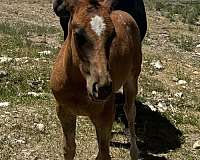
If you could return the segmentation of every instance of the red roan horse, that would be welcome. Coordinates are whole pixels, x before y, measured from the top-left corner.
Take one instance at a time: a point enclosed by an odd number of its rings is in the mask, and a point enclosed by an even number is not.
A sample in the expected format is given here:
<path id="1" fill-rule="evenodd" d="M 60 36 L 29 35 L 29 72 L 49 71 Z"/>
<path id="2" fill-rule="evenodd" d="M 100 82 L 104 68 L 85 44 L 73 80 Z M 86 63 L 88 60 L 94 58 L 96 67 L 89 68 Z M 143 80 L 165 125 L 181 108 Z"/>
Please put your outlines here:
<path id="1" fill-rule="evenodd" d="M 135 100 L 137 92 L 137 83 L 141 68 L 142 55 L 141 50 L 141 40 L 139 30 L 135 21 L 128 13 L 121 11 L 112 11 L 111 7 L 113 0 L 65 0 L 72 16 L 69 22 L 69 34 L 60 51 L 55 63 L 51 78 L 51 88 L 58 104 L 57 109 L 57 113 L 63 129 L 64 137 L 64 156 L 66 160 L 70 160 L 74 159 L 76 147 L 75 140 L 76 116 L 89 116 L 96 128 L 99 150 L 96 160 L 110 160 L 109 147 L 112 126 L 115 114 L 114 97 L 115 93 L 123 86 L 123 92 L 125 95 L 125 104 L 124 108 L 130 129 L 131 141 L 130 155 L 132 160 L 138 160 L 138 149 L 136 143 L 135 129 L 134 125 L 136 113 Z"/>

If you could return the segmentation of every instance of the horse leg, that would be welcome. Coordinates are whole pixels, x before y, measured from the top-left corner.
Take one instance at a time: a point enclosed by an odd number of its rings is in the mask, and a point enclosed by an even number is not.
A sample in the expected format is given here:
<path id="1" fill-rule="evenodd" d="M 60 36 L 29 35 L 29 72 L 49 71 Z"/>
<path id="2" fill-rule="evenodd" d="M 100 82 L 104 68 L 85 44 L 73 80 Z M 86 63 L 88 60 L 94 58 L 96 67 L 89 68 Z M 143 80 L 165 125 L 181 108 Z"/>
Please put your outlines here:
<path id="1" fill-rule="evenodd" d="M 58 106 L 57 109 L 57 113 L 59 120 L 60 120 L 63 131 L 63 142 L 64 148 L 63 146 L 64 152 L 64 159 L 67 160 L 73 160 L 75 156 L 76 149 L 75 138 L 76 120 L 76 116 L 72 114 L 69 112 L 65 111 L 63 106 Z"/>
<path id="2" fill-rule="evenodd" d="M 131 137 L 130 141 L 131 145 L 130 150 L 131 159 L 133 160 L 137 160 L 138 158 L 138 151 L 139 153 L 136 142 L 135 125 L 136 109 L 135 102 L 137 91 L 137 77 L 131 77 L 133 78 L 129 80 L 125 83 L 124 88 L 125 100 L 124 111 L 126 115 L 128 122 L 129 129 Z"/>
<path id="3" fill-rule="evenodd" d="M 92 121 L 96 128 L 96 132 L 97 136 L 99 151 L 96 160 L 111 160 L 110 153 L 109 155 L 109 150 L 111 135 L 112 125 L 114 120 L 115 112 L 114 100 L 114 96 L 112 96 L 108 102 L 104 105 L 104 111 L 99 114 L 93 115 L 95 116 L 90 117 Z"/>

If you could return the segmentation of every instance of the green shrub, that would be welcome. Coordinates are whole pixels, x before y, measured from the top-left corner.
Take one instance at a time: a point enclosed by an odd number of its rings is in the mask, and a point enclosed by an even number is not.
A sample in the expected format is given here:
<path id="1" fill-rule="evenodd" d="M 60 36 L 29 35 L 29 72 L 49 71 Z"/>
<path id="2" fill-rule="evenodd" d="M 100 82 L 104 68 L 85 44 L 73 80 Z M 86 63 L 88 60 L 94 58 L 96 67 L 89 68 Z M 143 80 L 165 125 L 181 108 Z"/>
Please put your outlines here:
<path id="1" fill-rule="evenodd" d="M 184 23 L 195 24 L 199 20 L 200 14 L 200 4 L 199 2 L 194 0 L 178 1 L 157 0 L 146 0 L 145 3 L 147 8 L 151 10 L 154 9 L 158 11 L 165 12 L 168 14 L 162 14 L 165 15 L 172 21 L 174 21 L 174 18 L 176 14 L 182 15 L 180 16 L 182 17 L 181 19 Z"/>

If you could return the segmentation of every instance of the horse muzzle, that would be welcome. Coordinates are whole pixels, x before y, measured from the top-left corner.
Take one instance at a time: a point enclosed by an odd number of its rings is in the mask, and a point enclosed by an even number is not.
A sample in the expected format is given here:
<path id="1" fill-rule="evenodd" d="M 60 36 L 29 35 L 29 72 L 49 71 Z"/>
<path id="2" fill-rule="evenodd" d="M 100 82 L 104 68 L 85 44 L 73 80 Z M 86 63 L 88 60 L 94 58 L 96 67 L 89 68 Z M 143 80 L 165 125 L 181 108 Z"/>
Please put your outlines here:
<path id="1" fill-rule="evenodd" d="M 103 101 L 107 99 L 111 94 L 113 89 L 112 88 L 112 82 L 107 83 L 103 85 L 101 85 L 96 82 L 94 84 L 93 82 L 92 89 L 92 95 L 91 95 L 93 100 L 96 101 Z"/>

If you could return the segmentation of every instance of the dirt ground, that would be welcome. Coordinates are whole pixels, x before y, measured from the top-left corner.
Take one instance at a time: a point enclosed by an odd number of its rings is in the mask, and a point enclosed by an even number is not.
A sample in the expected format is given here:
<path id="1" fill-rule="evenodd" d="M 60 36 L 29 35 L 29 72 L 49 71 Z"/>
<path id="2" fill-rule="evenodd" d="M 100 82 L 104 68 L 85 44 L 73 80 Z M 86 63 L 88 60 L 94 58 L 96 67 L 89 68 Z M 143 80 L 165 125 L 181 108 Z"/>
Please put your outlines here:
<path id="1" fill-rule="evenodd" d="M 200 58 L 196 47 L 200 42 L 200 26 L 191 26 L 178 21 L 172 22 L 167 18 L 162 16 L 160 12 L 147 10 L 148 20 L 148 32 L 144 41 L 143 48 L 143 69 L 140 77 L 138 98 L 140 102 L 137 103 L 137 115 L 136 124 L 138 139 L 138 145 L 144 155 L 143 159 L 148 160 L 198 160 L 200 157 L 200 151 L 192 148 L 193 144 L 200 139 L 200 85 L 199 81 L 200 77 Z M 26 159 L 37 160 L 58 160 L 63 159 L 62 152 L 62 136 L 61 127 L 55 113 L 55 100 L 48 89 L 49 98 L 43 100 L 35 98 L 31 99 L 27 102 L 15 100 L 14 104 L 9 108 L 0 108 L 0 151 L 0 159 L 5 160 L 22 160 Z M 11 26 L 22 23 L 31 26 L 40 26 L 48 30 L 46 41 L 47 44 L 52 44 L 56 48 L 62 40 L 62 33 L 58 18 L 53 12 L 51 0 L 1 0 L 0 5 L 0 24 L 7 23 Z M 79 117 L 77 124 L 77 138 L 76 136 L 77 149 L 76 160 L 91 160 L 95 159 L 98 149 L 96 142 L 96 137 L 95 130 L 91 123 L 87 117 Z M 123 129 L 125 125 L 115 123 L 113 131 L 113 137 L 111 145 L 111 153 L 112 159 L 119 160 L 129 160 L 129 140 Z M 192 51 L 187 51 L 180 47 L 179 40 L 183 39 L 188 37 L 194 45 Z M 157 106 L 159 103 L 167 107 L 166 111 L 161 112 L 158 107 L 156 112 L 152 111 L 149 106 Z M 48 65 L 48 70 L 50 70 L 54 59 L 57 52 L 53 57 L 45 59 L 44 64 Z M 159 61 L 162 63 L 163 69 L 158 69 L 154 68 L 153 62 Z M 187 84 L 177 86 L 178 80 L 187 80 Z M 36 127 L 42 122 L 46 128 L 42 131 Z M 37 39 L 32 41 L 43 44 L 39 37 L 44 35 L 37 35 Z M 0 40 L 2 44 L 5 35 L 0 32 Z M 58 31 L 51 33 L 50 27 L 56 28 Z M 40 65 L 40 62 L 32 62 L 31 64 Z M 122 122 L 125 116 L 121 112 L 121 119 Z M 0 64 L 0 69 L 8 67 Z M 21 55 L 21 57 L 29 56 L 31 55 Z M 33 74 L 39 74 L 35 70 Z M 15 52 L 12 57 L 16 57 Z M 4 100 L 1 96 L 0 101 Z M 187 40 L 182 43 L 188 43 Z M 24 39 L 28 39 L 25 35 Z M 23 67 L 25 63 L 19 67 Z"/>

